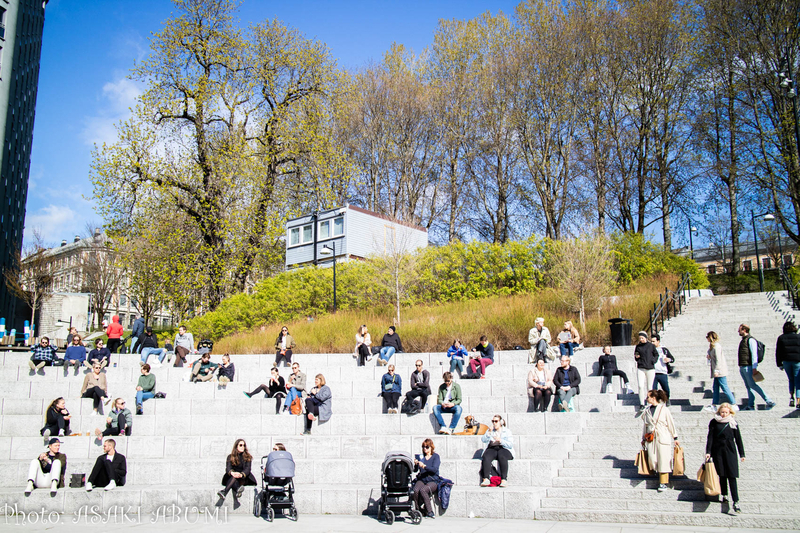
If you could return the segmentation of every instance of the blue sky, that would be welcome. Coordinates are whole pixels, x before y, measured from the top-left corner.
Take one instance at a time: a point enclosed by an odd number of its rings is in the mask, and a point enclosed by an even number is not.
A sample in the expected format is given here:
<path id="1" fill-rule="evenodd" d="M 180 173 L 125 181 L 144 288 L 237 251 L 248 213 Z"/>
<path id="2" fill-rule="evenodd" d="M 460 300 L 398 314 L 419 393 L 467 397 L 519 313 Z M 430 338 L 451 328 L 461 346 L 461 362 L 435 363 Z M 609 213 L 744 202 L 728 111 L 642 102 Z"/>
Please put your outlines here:
<path id="1" fill-rule="evenodd" d="M 114 124 L 126 116 L 141 88 L 125 78 L 135 62 L 148 55 L 150 34 L 159 30 L 174 9 L 171 0 L 50 0 L 46 10 L 26 219 L 25 238 L 29 237 L 34 228 L 39 228 L 46 242 L 54 244 L 84 232 L 87 223 L 102 223 L 93 206 L 89 176 L 93 143 L 115 141 Z M 487 11 L 511 14 L 519 0 L 295 0 L 287 2 L 264 0 L 244 0 L 238 16 L 244 25 L 275 17 L 309 37 L 325 41 L 343 68 L 356 68 L 373 60 L 378 61 L 394 41 L 418 51 L 430 44 L 439 19 L 469 19 Z"/>

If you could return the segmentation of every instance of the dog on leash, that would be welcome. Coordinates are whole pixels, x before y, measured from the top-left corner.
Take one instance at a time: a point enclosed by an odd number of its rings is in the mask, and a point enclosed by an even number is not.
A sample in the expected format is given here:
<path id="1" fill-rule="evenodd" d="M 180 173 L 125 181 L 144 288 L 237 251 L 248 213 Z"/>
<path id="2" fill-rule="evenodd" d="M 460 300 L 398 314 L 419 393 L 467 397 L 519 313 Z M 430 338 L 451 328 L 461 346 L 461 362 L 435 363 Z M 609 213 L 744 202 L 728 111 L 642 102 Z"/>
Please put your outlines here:
<path id="1" fill-rule="evenodd" d="M 464 419 L 465 421 L 464 430 L 460 432 L 453 434 L 456 435 L 484 435 L 490 428 L 486 425 L 478 422 L 473 415 L 467 415 Z"/>

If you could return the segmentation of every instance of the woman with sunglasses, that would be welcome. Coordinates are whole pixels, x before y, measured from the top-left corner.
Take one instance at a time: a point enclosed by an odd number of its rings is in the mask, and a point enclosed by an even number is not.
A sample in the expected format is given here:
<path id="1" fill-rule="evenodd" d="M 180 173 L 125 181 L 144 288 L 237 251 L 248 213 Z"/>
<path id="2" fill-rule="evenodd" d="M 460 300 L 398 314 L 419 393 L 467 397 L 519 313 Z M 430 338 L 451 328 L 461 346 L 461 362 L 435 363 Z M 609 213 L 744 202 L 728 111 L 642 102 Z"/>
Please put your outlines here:
<path id="1" fill-rule="evenodd" d="M 100 363 L 94 363 L 92 369 L 91 373 L 86 374 L 81 391 L 81 398 L 93 398 L 93 415 L 97 415 L 100 406 L 103 400 L 108 397 L 106 374 L 101 372 L 101 367 Z"/>
<path id="2" fill-rule="evenodd" d="M 296 346 L 294 339 L 289 333 L 287 326 L 283 326 L 276 340 L 275 346 L 276 352 L 276 358 L 273 366 L 278 367 L 282 358 L 286 366 L 291 366 L 293 350 Z"/>
<path id="3" fill-rule="evenodd" d="M 513 436 L 510 430 L 506 426 L 504 419 L 499 415 L 495 415 L 492 419 L 492 427 L 482 437 L 484 448 L 482 456 L 482 478 L 481 487 L 489 487 L 491 483 L 490 479 L 493 461 L 497 460 L 501 481 L 499 487 L 507 487 L 508 462 L 514 458 L 513 441 Z"/>
<path id="4" fill-rule="evenodd" d="M 246 442 L 242 439 L 237 439 L 234 444 L 232 451 L 227 458 L 225 474 L 222 479 L 223 488 L 217 494 L 223 501 L 230 490 L 234 490 L 234 497 L 238 500 L 242 496 L 245 486 L 256 486 L 257 482 L 251 471 L 252 457 L 247 448 Z"/>
<path id="5" fill-rule="evenodd" d="M 435 518 L 435 512 L 432 501 L 432 496 L 437 491 L 439 480 L 439 470 L 441 462 L 439 455 L 434 452 L 435 447 L 433 442 L 429 437 L 422 442 L 422 454 L 416 456 L 414 462 L 414 471 L 418 472 L 413 489 L 413 498 L 417 508 L 424 515 L 430 518 Z"/>
<path id="6" fill-rule="evenodd" d="M 95 429 L 95 434 L 99 442 L 103 436 L 110 436 L 125 435 L 130 436 L 132 432 L 132 415 L 130 410 L 125 407 L 126 403 L 122 398 L 115 398 L 114 405 L 106 420 L 106 426 L 105 430 Z"/>
<path id="7" fill-rule="evenodd" d="M 390 364 L 387 368 L 387 373 L 383 375 L 381 382 L 381 394 L 386 404 L 388 414 L 394 414 L 398 413 L 398 401 L 402 392 L 402 380 L 400 376 L 395 374 L 395 366 Z"/>

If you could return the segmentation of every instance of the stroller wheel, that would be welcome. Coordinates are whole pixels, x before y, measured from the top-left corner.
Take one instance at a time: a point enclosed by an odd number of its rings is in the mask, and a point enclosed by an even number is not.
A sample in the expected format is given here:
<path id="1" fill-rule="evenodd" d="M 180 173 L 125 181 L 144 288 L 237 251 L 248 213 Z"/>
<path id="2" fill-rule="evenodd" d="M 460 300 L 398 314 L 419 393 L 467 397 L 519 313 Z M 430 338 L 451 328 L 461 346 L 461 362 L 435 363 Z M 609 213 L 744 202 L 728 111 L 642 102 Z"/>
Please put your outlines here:
<path id="1" fill-rule="evenodd" d="M 293 506 L 290 510 L 289 517 L 291 520 L 296 521 L 298 520 L 298 512 L 296 508 L 294 507 Z"/>
<path id="2" fill-rule="evenodd" d="M 385 517 L 387 525 L 392 525 L 395 519 L 395 515 L 393 511 L 387 509 L 385 513 Z"/>
<path id="3" fill-rule="evenodd" d="M 421 512 L 417 510 L 411 510 L 409 514 L 411 515 L 412 521 L 415 525 L 419 525 L 422 521 L 423 516 Z"/>
<path id="4" fill-rule="evenodd" d="M 270 523 L 271 522 L 273 521 L 275 517 L 275 513 L 274 509 L 270 507 L 270 508 L 267 509 L 267 519 Z"/>

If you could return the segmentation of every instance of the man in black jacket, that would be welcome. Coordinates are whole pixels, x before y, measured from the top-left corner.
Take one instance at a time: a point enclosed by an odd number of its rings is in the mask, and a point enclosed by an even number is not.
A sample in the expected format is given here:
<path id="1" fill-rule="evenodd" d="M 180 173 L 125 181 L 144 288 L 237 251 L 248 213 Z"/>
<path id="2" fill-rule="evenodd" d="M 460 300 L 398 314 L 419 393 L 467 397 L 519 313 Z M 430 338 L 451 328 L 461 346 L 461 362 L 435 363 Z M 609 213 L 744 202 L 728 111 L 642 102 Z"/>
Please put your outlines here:
<path id="1" fill-rule="evenodd" d="M 406 394 L 406 401 L 410 407 L 413 403 L 413 400 L 417 397 L 421 397 L 421 408 L 412 410 L 411 414 L 416 414 L 425 409 L 428 396 L 431 394 L 430 383 L 430 375 L 428 371 L 423 369 L 423 363 L 420 359 L 415 362 L 416 370 L 412 373 L 410 378 L 411 388 Z"/>
<path id="2" fill-rule="evenodd" d="M 776 361 L 778 368 L 784 370 L 788 377 L 790 393 L 790 401 L 789 406 L 800 408 L 800 336 L 797 332 L 797 328 L 793 322 L 788 321 L 783 324 L 783 334 L 778 337 L 776 345 Z"/>
<path id="3" fill-rule="evenodd" d="M 112 490 L 117 486 L 124 486 L 126 481 L 127 467 L 125 456 L 115 451 L 116 442 L 112 439 L 108 439 L 104 442 L 103 447 L 105 454 L 98 457 L 90 475 L 87 480 L 85 487 L 86 491 L 91 491 L 94 486 L 102 487 L 106 490 Z"/>
<path id="4" fill-rule="evenodd" d="M 766 409 L 771 409 L 776 405 L 759 385 L 755 381 L 753 374 L 756 370 L 759 362 L 757 357 L 758 347 L 758 341 L 750 335 L 750 329 L 749 325 L 741 324 L 738 329 L 738 333 L 742 337 L 738 349 L 738 363 L 741 376 L 746 386 L 748 393 L 748 405 L 743 410 L 755 410 L 755 393 L 757 393 L 763 398 L 766 403 Z"/>
<path id="5" fill-rule="evenodd" d="M 656 348 L 648 339 L 648 333 L 641 330 L 638 334 L 639 343 L 635 347 L 634 357 L 637 365 L 637 375 L 640 410 L 644 408 L 648 391 L 653 388 L 656 373 L 655 368 L 655 364 L 658 359 Z"/>
<path id="6" fill-rule="evenodd" d="M 553 381 L 558 397 L 561 412 L 568 411 L 572 412 L 575 410 L 569 406 L 571 399 L 576 395 L 580 393 L 580 387 L 581 377 L 577 369 L 571 366 L 571 359 L 569 355 L 563 355 L 561 358 L 561 367 L 555 371 Z"/>

